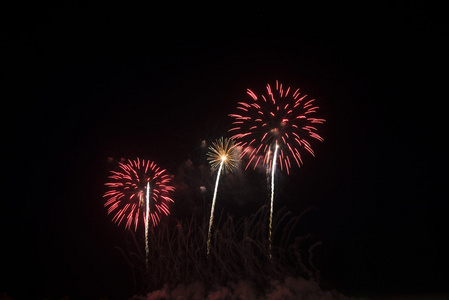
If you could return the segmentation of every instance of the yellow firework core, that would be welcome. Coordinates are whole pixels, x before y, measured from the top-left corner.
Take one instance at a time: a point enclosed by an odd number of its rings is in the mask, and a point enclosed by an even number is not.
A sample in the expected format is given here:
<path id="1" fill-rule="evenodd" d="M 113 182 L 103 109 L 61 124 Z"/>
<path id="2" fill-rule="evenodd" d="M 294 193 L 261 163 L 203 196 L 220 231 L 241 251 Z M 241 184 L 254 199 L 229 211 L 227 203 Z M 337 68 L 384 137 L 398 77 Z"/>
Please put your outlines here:
<path id="1" fill-rule="evenodd" d="M 209 162 L 214 169 L 218 169 L 221 163 L 223 162 L 223 168 L 222 168 L 224 172 L 232 172 L 238 166 L 240 154 L 238 148 L 232 139 L 225 138 L 221 138 L 212 143 L 207 154 L 208 158 L 207 158 Z"/>

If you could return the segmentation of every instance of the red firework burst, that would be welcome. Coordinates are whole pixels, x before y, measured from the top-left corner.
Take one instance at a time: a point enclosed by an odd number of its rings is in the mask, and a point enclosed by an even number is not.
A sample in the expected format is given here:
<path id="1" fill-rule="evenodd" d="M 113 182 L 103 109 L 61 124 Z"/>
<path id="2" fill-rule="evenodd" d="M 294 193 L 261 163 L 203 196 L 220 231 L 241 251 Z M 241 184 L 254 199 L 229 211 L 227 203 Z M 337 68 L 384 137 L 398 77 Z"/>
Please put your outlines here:
<path id="1" fill-rule="evenodd" d="M 169 206 L 173 201 L 170 197 L 170 193 L 174 191 L 174 187 L 170 185 L 171 178 L 166 171 L 151 161 L 138 158 L 134 160 L 128 160 L 127 163 L 119 163 L 118 171 L 111 171 L 109 176 L 110 182 L 104 184 L 109 188 L 103 196 L 107 199 L 104 205 L 107 209 L 109 214 L 114 214 L 112 221 L 119 225 L 126 218 L 125 228 L 128 229 L 133 225 L 136 232 L 140 217 L 145 221 L 145 202 L 147 183 L 149 183 L 150 189 L 150 199 L 149 218 L 154 227 L 159 223 L 161 214 L 167 215 L 170 213 Z"/>
<path id="2" fill-rule="evenodd" d="M 307 99 L 308 95 L 300 93 L 299 89 L 295 90 L 289 87 L 285 87 L 276 80 L 274 89 L 268 83 L 266 87 L 267 93 L 259 95 L 247 88 L 247 93 L 250 97 L 249 102 L 238 102 L 239 113 L 228 115 L 234 119 L 233 126 L 229 131 L 234 134 L 231 138 L 238 140 L 237 145 L 243 148 L 242 155 L 249 155 L 249 161 L 246 168 L 253 163 L 255 168 L 260 162 L 264 165 L 269 165 L 270 157 L 270 152 L 274 150 L 276 142 L 279 146 L 278 159 L 281 169 L 285 169 L 288 174 L 294 160 L 299 167 L 303 163 L 301 155 L 302 148 L 314 156 L 314 152 L 309 140 L 314 139 L 323 141 L 322 137 L 317 134 L 316 124 L 323 124 L 325 120 L 314 117 L 318 107 L 314 103 L 314 99 Z"/>

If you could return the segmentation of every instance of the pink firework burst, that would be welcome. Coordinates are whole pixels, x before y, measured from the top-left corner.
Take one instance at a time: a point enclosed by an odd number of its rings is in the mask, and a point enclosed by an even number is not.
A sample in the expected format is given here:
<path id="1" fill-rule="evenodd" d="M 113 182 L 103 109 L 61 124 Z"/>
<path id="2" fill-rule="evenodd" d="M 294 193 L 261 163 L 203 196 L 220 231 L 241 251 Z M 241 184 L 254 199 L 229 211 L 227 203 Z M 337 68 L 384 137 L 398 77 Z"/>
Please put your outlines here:
<path id="1" fill-rule="evenodd" d="M 154 227 L 159 223 L 161 214 L 167 215 L 170 213 L 169 206 L 173 201 L 170 197 L 170 193 L 174 191 L 174 187 L 170 185 L 171 178 L 166 171 L 158 166 L 152 161 L 138 158 L 134 160 L 129 160 L 125 163 L 119 163 L 118 171 L 111 171 L 109 176 L 110 182 L 105 183 L 108 189 L 103 196 L 106 200 L 104 205 L 107 209 L 109 214 L 114 214 L 112 221 L 120 225 L 123 220 L 126 220 L 125 228 L 130 229 L 132 225 L 136 232 L 140 218 L 146 221 L 146 206 L 145 199 L 148 192 L 151 195 L 149 209 L 149 217 Z M 150 191 L 146 190 L 149 185 Z"/>
<path id="2" fill-rule="evenodd" d="M 270 154 L 275 148 L 275 144 L 279 145 L 278 156 L 277 156 L 281 170 L 285 169 L 289 174 L 289 170 L 295 162 L 299 167 L 303 163 L 301 154 L 304 150 L 314 156 L 314 152 L 310 143 L 311 139 L 323 141 L 322 137 L 317 133 L 316 125 L 323 124 L 326 120 L 314 117 L 319 107 L 314 104 L 315 99 L 308 99 L 307 94 L 301 94 L 299 89 L 286 88 L 276 80 L 275 87 L 267 84 L 265 93 L 260 95 L 247 88 L 249 102 L 238 102 L 237 113 L 228 115 L 234 119 L 233 126 L 229 131 L 233 134 L 230 138 L 237 139 L 236 145 L 243 147 L 242 155 L 249 155 L 249 161 L 246 168 L 252 163 L 255 168 L 258 164 L 269 165 L 272 158 Z"/>

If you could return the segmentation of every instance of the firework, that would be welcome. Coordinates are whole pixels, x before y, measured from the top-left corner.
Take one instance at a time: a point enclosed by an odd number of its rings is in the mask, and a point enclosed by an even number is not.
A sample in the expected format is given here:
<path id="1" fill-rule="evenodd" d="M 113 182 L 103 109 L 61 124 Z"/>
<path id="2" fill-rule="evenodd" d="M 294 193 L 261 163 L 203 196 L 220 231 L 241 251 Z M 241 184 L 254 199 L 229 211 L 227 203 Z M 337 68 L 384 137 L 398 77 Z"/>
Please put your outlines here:
<path id="1" fill-rule="evenodd" d="M 159 223 L 161 215 L 166 215 L 170 214 L 169 207 L 173 201 L 170 197 L 170 193 L 174 191 L 174 187 L 170 185 L 171 178 L 166 171 L 151 161 L 138 158 L 134 160 L 129 160 L 125 163 L 119 163 L 119 167 L 117 171 L 111 171 L 110 180 L 106 185 L 108 189 L 103 196 L 106 200 L 104 206 L 107 208 L 108 214 L 113 214 L 112 220 L 119 225 L 125 220 L 125 228 L 136 230 L 141 219 L 150 221 L 154 227 Z"/>
<path id="2" fill-rule="evenodd" d="M 213 145 L 209 147 L 209 152 L 207 153 L 209 162 L 214 169 L 218 168 L 217 176 L 214 191 L 212 204 L 208 231 L 207 250 L 207 255 L 209 255 L 210 251 L 211 229 L 213 221 L 214 211 L 215 204 L 219 181 L 222 171 L 226 172 L 230 172 L 238 166 L 239 158 L 238 148 L 235 146 L 234 142 L 230 139 L 225 138 L 225 139 L 222 138 L 211 144 Z"/>
<path id="3" fill-rule="evenodd" d="M 139 223 L 139 217 L 143 217 L 145 228 L 145 237 L 146 267 L 148 272 L 149 251 L 148 236 L 150 218 L 154 227 L 160 222 L 160 214 L 169 215 L 169 204 L 174 201 L 168 196 L 174 189 L 170 184 L 170 178 L 166 171 L 157 166 L 154 162 L 147 160 L 136 159 L 127 163 L 119 163 L 119 167 L 120 171 L 111 171 L 109 178 L 112 181 L 105 184 L 109 189 L 104 195 L 107 200 L 104 206 L 108 208 L 108 214 L 115 213 L 113 220 L 119 225 L 126 218 L 125 228 L 130 229 L 133 224 L 136 231 Z"/>
<path id="4" fill-rule="evenodd" d="M 314 156 L 314 152 L 310 143 L 311 139 L 323 141 L 322 137 L 318 135 L 316 125 L 323 124 L 326 120 L 314 117 L 318 107 L 314 103 L 315 99 L 308 99 L 306 94 L 302 95 L 298 89 L 294 90 L 289 87 L 285 87 L 277 81 L 274 88 L 267 83 L 266 93 L 258 95 L 248 88 L 247 93 L 250 97 L 249 102 L 239 102 L 237 108 L 239 113 L 228 115 L 234 119 L 233 126 L 229 131 L 233 133 L 232 138 L 237 140 L 237 145 L 242 147 L 242 155 L 248 155 L 247 169 L 252 163 L 255 169 L 259 164 L 266 165 L 267 173 L 271 172 L 271 180 L 269 234 L 269 254 L 271 258 L 272 231 L 272 221 L 274 196 L 276 161 L 279 161 L 280 168 L 288 173 L 294 162 L 300 167 L 303 163 L 301 153 L 305 151 Z"/>

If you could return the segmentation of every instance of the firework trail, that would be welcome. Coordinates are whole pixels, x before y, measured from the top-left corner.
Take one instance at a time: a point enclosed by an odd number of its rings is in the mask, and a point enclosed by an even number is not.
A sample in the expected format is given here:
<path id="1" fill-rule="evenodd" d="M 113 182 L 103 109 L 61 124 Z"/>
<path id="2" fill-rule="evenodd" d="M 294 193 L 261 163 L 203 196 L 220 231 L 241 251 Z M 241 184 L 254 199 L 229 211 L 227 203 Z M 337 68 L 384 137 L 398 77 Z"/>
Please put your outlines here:
<path id="1" fill-rule="evenodd" d="M 280 169 L 289 173 L 294 161 L 299 167 L 303 164 L 302 157 L 302 152 L 307 152 L 314 156 L 315 155 L 310 143 L 311 139 L 323 141 L 322 137 L 317 132 L 316 125 L 323 124 L 326 120 L 314 117 L 319 107 L 314 104 L 315 99 L 307 99 L 307 94 L 301 94 L 299 89 L 295 90 L 289 87 L 284 87 L 277 80 L 274 87 L 267 83 L 265 94 L 258 95 L 248 88 L 247 93 L 250 97 L 249 102 L 238 102 L 237 113 L 228 115 L 233 118 L 232 127 L 229 131 L 234 135 L 230 137 L 239 141 L 235 144 L 242 147 L 242 156 L 248 156 L 248 161 L 245 170 L 252 164 L 255 168 L 261 164 L 267 167 L 267 173 L 271 171 L 271 186 L 270 225 L 269 229 L 270 251 L 271 257 L 271 231 L 274 196 L 274 176 L 276 168 L 276 161 L 279 161 Z"/>
<path id="2" fill-rule="evenodd" d="M 103 196 L 106 200 L 104 206 L 107 208 L 108 214 L 113 214 L 112 221 L 119 225 L 125 220 L 125 228 L 136 231 L 139 223 L 140 218 L 143 218 L 145 227 L 145 236 L 147 259 L 148 262 L 148 232 L 150 220 L 154 227 L 159 223 L 161 214 L 167 215 L 170 213 L 169 206 L 173 201 L 170 197 L 170 193 L 174 191 L 174 187 L 170 185 L 171 178 L 166 171 L 150 161 L 138 158 L 134 160 L 128 160 L 127 163 L 119 163 L 119 167 L 117 171 L 111 171 L 109 176 L 110 182 L 104 183 L 108 189 Z"/>
<path id="3" fill-rule="evenodd" d="M 271 258 L 272 237 L 272 218 L 273 214 L 274 194 L 274 178 L 276 166 L 276 162 L 277 152 L 279 147 L 277 141 L 275 143 L 275 148 L 273 156 L 272 168 L 271 173 L 271 193 L 270 210 L 269 229 L 269 257 Z"/>
<path id="4" fill-rule="evenodd" d="M 149 260 L 149 245 L 148 240 L 149 220 L 149 215 L 150 199 L 149 201 L 150 195 L 150 185 L 148 180 L 146 187 L 146 196 L 145 215 L 145 240 L 146 260 L 146 265 L 147 271 L 149 268 L 148 262 Z"/>
<path id="5" fill-rule="evenodd" d="M 226 139 L 221 138 L 215 142 L 209 147 L 209 151 L 207 154 L 209 162 L 213 168 L 218 168 L 217 176 L 214 191 L 212 204 L 208 231 L 207 250 L 207 256 L 209 256 L 210 250 L 211 233 L 211 229 L 213 221 L 214 211 L 219 181 L 222 171 L 226 171 L 231 172 L 238 166 L 239 158 L 238 160 L 239 155 L 238 150 L 232 140 L 225 138 Z"/>

